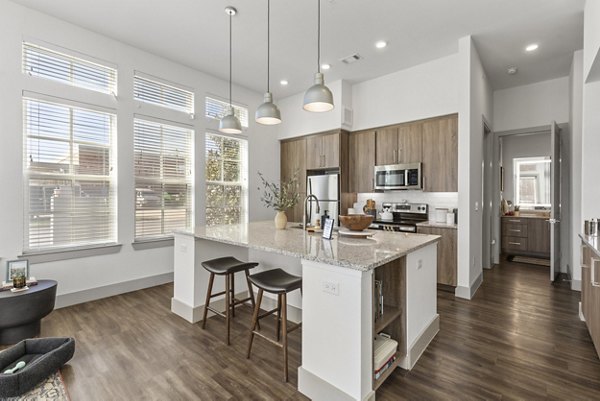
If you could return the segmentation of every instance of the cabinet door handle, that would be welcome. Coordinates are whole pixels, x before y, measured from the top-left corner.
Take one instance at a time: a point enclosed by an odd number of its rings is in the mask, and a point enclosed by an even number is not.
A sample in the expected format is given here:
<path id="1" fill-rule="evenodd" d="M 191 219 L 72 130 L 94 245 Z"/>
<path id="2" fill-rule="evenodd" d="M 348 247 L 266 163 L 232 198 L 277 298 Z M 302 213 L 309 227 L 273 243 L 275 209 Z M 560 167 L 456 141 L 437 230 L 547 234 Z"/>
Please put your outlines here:
<path id="1" fill-rule="evenodd" d="M 521 243 L 519 242 L 509 242 L 509 244 L 514 245 L 521 245 Z"/>
<path id="2" fill-rule="evenodd" d="M 515 219 L 510 219 L 509 221 L 512 222 L 519 223 L 522 221 Z"/>
<path id="3" fill-rule="evenodd" d="M 519 230 L 515 229 L 509 229 L 509 231 L 516 232 L 521 232 L 520 228 Z"/>
<path id="4" fill-rule="evenodd" d="M 596 281 L 595 277 L 595 273 L 596 267 L 597 262 L 600 262 L 600 259 L 594 258 L 592 258 L 591 261 L 591 285 L 595 287 L 600 287 L 600 283 Z"/>

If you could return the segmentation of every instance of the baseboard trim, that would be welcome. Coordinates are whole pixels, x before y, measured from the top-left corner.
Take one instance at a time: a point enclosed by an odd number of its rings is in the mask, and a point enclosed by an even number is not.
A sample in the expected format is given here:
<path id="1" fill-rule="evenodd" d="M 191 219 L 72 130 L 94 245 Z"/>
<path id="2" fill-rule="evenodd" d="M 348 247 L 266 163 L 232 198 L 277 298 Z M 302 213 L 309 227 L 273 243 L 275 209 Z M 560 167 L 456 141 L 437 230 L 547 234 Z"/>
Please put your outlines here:
<path id="1" fill-rule="evenodd" d="M 66 307 L 82 303 L 89 302 L 126 293 L 156 286 L 168 283 L 173 282 L 173 272 L 169 272 L 161 274 L 109 285 L 89 289 L 65 294 L 58 295 L 56 299 L 55 309 Z"/>
<path id="2" fill-rule="evenodd" d="M 439 325 L 440 317 L 438 313 L 429 324 L 422 331 L 417 338 L 409 348 L 406 355 L 401 358 L 399 365 L 402 368 L 406 370 L 411 370 L 430 343 L 439 331 Z"/>
<path id="3" fill-rule="evenodd" d="M 358 399 L 353 397 L 326 381 L 300 366 L 298 369 L 298 390 L 303 394 L 312 400 L 319 401 L 327 400 L 328 401 L 355 401 Z M 375 401 L 375 393 L 372 389 L 361 401 Z"/>
<path id="4" fill-rule="evenodd" d="M 468 299 L 466 300 L 471 300 L 482 283 L 483 281 L 483 270 L 471 284 L 470 287 L 462 286 L 457 286 L 455 290 L 455 296 L 459 298 Z"/>
<path id="5" fill-rule="evenodd" d="M 581 280 L 572 280 L 571 283 L 571 288 L 572 290 L 581 292 L 582 284 L 581 285 Z"/>
<path id="6" fill-rule="evenodd" d="M 173 297 L 171 299 L 171 312 L 175 313 L 190 323 L 194 324 L 202 321 L 204 309 L 204 304 L 194 307 L 183 302 Z M 225 301 L 224 297 L 210 302 L 210 306 L 220 311 L 225 311 Z M 240 299 L 248 298 L 248 291 L 243 291 L 235 294 L 235 298 Z M 207 315 L 207 319 L 216 315 L 209 310 Z"/>

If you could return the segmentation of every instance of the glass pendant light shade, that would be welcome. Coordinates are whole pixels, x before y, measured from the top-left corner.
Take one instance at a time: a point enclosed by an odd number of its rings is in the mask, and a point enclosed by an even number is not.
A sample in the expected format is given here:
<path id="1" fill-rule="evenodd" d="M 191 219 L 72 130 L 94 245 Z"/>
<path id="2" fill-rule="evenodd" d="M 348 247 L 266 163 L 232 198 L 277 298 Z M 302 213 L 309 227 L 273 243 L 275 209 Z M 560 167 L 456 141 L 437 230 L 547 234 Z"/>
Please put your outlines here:
<path id="1" fill-rule="evenodd" d="M 264 101 L 257 109 L 255 115 L 255 122 L 265 125 L 275 125 L 281 123 L 281 116 L 280 111 L 276 105 L 273 102 L 272 94 L 270 92 L 266 92 L 264 96 Z"/>
<path id="2" fill-rule="evenodd" d="M 238 134 L 242 133 L 242 127 L 240 122 L 238 118 L 236 117 L 232 108 L 230 108 L 229 113 L 220 119 L 219 126 L 219 131 L 224 133 L 231 134 Z"/>
<path id="3" fill-rule="evenodd" d="M 315 84 L 312 86 L 305 92 L 303 106 L 304 110 L 312 112 L 326 112 L 332 110 L 334 107 L 333 97 L 332 93 L 327 86 L 324 85 L 324 78 L 322 73 L 319 72 L 315 74 Z"/>

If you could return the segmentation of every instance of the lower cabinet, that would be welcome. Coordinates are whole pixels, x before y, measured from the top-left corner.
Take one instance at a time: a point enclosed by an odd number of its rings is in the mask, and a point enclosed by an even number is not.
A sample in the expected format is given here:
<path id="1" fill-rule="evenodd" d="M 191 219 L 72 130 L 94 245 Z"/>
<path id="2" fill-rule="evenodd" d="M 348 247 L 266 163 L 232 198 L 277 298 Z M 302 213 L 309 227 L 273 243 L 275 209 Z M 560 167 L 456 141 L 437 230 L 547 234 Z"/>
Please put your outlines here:
<path id="1" fill-rule="evenodd" d="M 545 258 L 550 258 L 550 226 L 547 218 L 539 217 L 528 217 L 502 216 L 501 221 L 502 240 L 501 244 L 502 252 L 508 255 L 516 255 L 533 256 Z"/>
<path id="2" fill-rule="evenodd" d="M 438 235 L 442 237 L 438 244 L 437 257 L 437 280 L 438 284 L 456 287 L 457 283 L 457 229 L 449 227 L 448 228 L 438 227 L 417 227 L 417 232 L 425 234 Z"/>
<path id="3" fill-rule="evenodd" d="M 600 256 L 596 253 L 599 251 L 593 251 L 587 244 L 583 243 L 581 251 L 581 265 L 582 269 L 581 296 L 582 312 L 586 321 L 587 327 L 595 347 L 597 353 L 600 357 Z"/>

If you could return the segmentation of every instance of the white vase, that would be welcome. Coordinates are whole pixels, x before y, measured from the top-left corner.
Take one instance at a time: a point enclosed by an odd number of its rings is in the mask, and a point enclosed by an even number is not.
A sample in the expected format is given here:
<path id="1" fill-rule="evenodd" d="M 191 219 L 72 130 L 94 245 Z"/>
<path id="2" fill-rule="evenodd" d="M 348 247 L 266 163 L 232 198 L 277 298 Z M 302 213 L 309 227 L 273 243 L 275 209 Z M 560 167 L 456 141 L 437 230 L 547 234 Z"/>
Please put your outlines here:
<path id="1" fill-rule="evenodd" d="M 277 211 L 277 212 L 274 219 L 275 227 L 276 229 L 281 230 L 286 229 L 287 221 L 287 217 L 284 211 Z"/>

